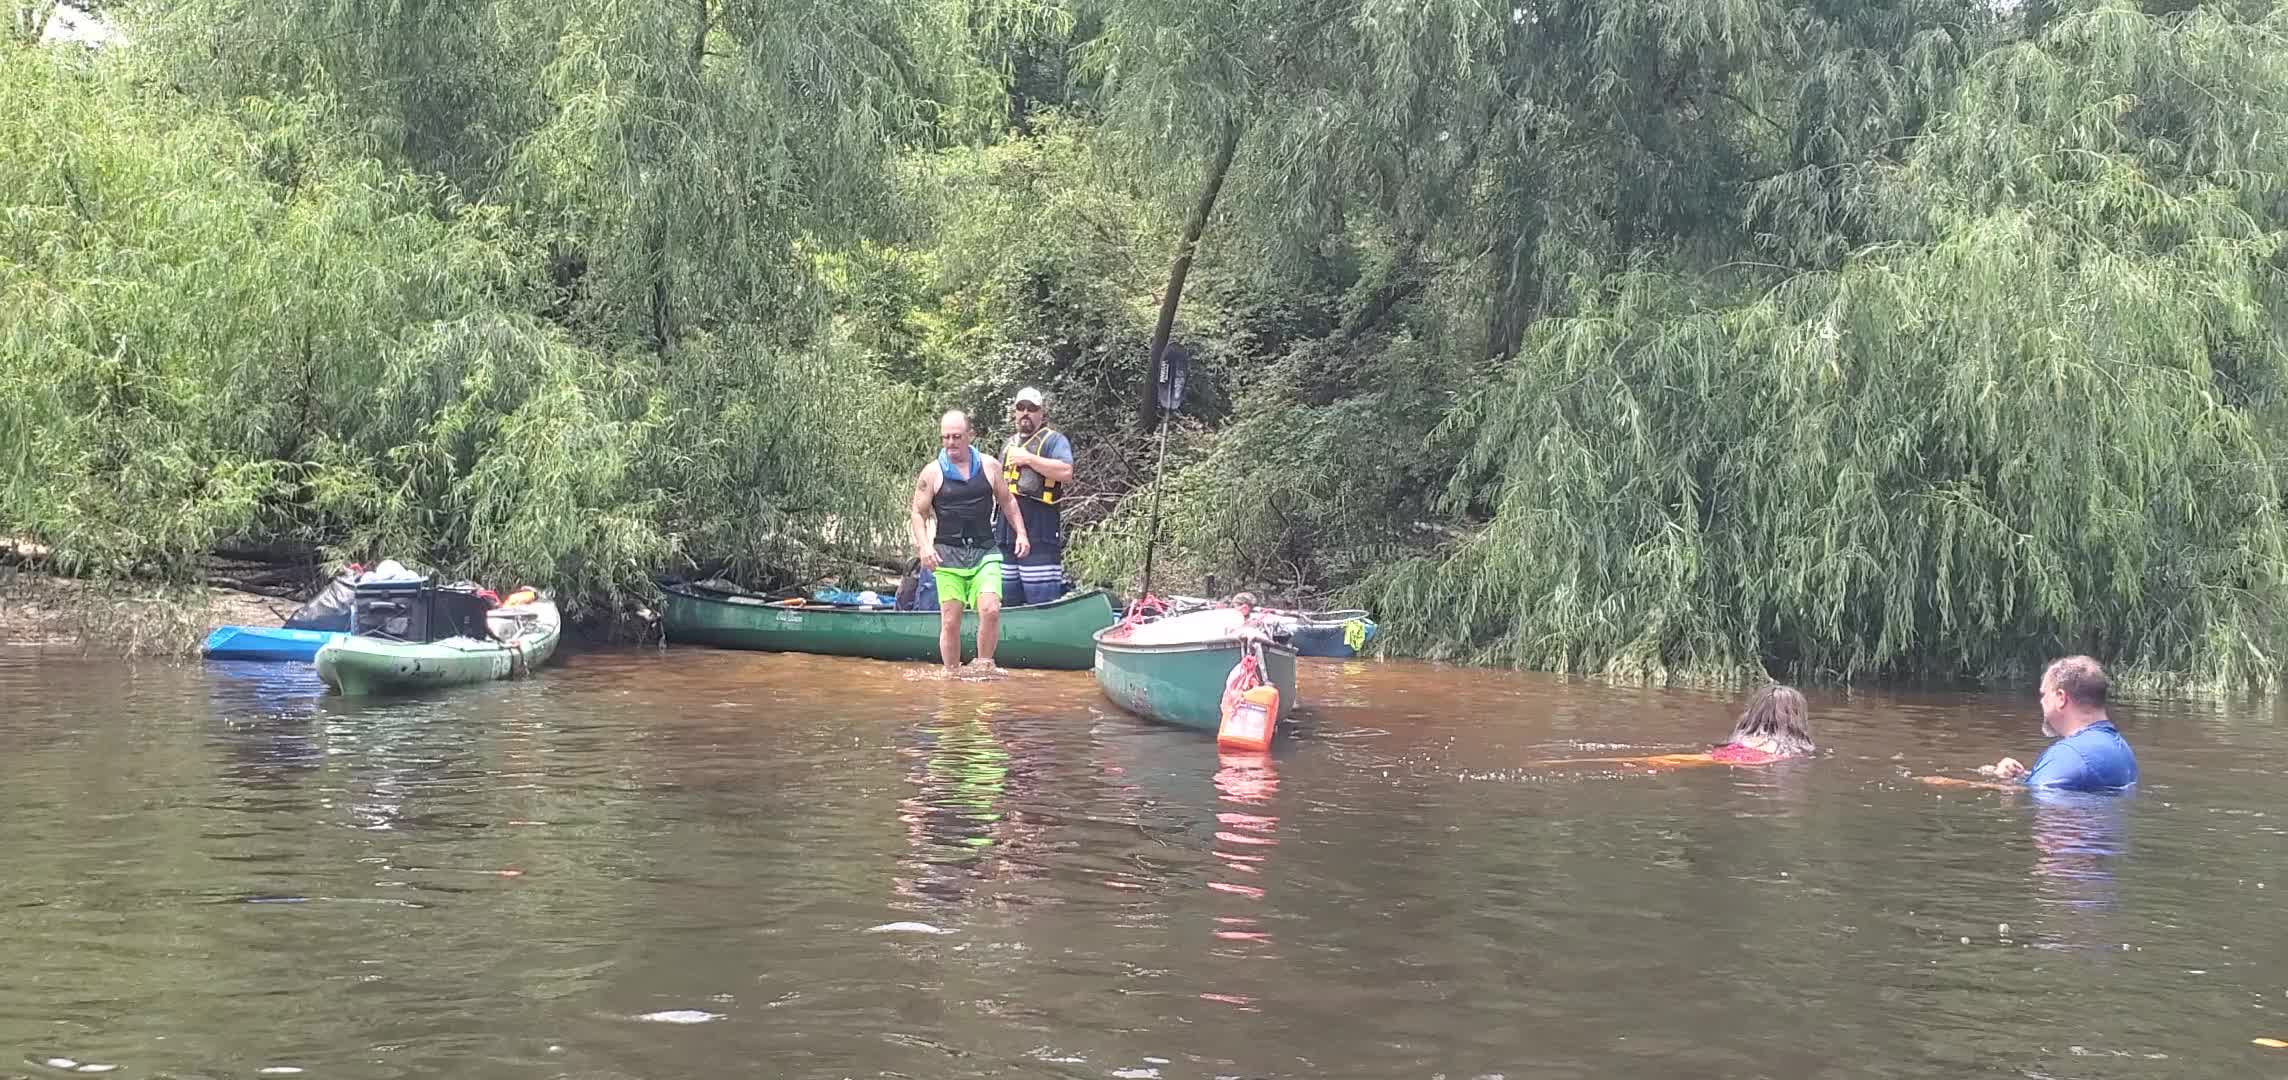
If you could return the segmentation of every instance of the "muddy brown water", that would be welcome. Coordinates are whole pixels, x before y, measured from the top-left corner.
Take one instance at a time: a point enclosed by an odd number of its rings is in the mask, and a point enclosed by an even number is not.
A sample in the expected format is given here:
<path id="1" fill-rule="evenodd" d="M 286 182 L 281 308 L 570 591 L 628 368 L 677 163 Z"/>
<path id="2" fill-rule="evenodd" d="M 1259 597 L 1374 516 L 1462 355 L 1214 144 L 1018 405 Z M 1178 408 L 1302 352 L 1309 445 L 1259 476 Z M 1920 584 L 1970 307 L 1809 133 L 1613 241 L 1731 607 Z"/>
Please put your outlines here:
<path id="1" fill-rule="evenodd" d="M 1733 698 L 1419 664 L 1306 661 L 1308 721 L 1267 760 L 1220 758 L 1209 738 L 1141 723 L 1107 705 L 1086 673 L 1018 673 L 996 684 L 943 683 L 922 667 L 684 648 L 565 656 L 532 680 L 375 704 L 329 698 L 304 666 L 128 663 L 0 652 L 0 1076 L 252 1077 L 1448 1077 L 2288 1077 L 2288 1053 L 2251 1042 L 2288 1033 L 2288 855 L 2284 718 L 2270 706 L 2133 700 L 2117 710 L 2144 769 L 2133 798 L 2051 798 L 1927 787 L 1904 778 L 2040 750 L 2032 695 L 1812 694 L 1820 758 L 1781 768 L 1643 772 L 1536 760 L 1700 748 L 1726 731 Z"/>

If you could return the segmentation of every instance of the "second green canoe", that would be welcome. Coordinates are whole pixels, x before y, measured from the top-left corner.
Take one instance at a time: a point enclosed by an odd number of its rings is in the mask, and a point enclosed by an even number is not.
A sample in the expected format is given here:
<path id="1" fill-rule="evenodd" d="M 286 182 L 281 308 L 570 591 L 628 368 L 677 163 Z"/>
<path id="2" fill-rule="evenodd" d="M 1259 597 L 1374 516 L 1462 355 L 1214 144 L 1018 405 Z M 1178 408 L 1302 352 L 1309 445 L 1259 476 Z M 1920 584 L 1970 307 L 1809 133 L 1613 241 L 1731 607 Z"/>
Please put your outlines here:
<path id="1" fill-rule="evenodd" d="M 897 661 L 938 661 L 939 612 L 777 605 L 755 597 L 720 594 L 683 586 L 663 586 L 662 626 L 669 643 L 694 643 L 726 648 L 848 656 Z M 1095 653 L 1092 635 L 1116 622 L 1112 606 L 1102 589 L 1078 591 L 1047 604 L 1002 608 L 995 662 L 1001 667 L 1082 670 L 1091 667 Z M 963 660 L 975 657 L 977 617 L 973 610 L 963 613 Z"/>

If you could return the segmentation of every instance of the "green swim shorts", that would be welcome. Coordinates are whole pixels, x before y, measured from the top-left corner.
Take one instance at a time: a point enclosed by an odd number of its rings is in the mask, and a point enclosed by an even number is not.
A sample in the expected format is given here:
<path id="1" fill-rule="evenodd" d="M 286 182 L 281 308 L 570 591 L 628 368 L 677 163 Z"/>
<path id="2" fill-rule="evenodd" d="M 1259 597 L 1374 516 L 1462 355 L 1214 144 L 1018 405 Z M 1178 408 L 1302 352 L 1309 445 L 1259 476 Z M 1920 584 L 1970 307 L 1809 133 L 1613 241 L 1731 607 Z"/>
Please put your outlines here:
<path id="1" fill-rule="evenodd" d="M 953 569 L 941 564 L 934 572 L 938 601 L 941 607 L 949 602 L 958 602 L 968 608 L 976 608 L 981 596 L 989 594 L 998 600 L 1002 594 L 1002 556 L 996 550 L 986 555 L 972 567 Z"/>

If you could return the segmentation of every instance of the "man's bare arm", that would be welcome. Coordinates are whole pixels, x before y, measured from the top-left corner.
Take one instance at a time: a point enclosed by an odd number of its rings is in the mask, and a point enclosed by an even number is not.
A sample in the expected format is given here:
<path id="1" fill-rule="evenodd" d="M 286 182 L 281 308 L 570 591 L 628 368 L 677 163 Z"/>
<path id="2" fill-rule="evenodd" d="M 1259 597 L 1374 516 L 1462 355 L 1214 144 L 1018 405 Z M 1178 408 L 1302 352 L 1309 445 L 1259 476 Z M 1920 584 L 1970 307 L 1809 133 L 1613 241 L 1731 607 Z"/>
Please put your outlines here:
<path id="1" fill-rule="evenodd" d="M 934 569 L 937 562 L 929 531 L 930 519 L 933 515 L 932 501 L 935 494 L 934 466 L 927 466 L 919 473 L 910 506 L 909 535 L 924 569 Z"/>

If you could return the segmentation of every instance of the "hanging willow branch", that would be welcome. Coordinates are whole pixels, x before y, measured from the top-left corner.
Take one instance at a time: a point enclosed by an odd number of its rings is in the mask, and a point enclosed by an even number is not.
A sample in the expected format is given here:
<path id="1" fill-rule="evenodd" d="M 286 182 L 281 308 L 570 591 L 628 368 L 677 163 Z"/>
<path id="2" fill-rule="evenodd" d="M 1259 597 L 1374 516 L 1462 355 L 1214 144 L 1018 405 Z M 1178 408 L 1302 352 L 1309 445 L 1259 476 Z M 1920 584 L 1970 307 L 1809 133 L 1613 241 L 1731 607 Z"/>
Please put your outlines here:
<path id="1" fill-rule="evenodd" d="M 2141 677 L 2221 688 L 2272 688 L 2280 679 L 2288 532 L 2282 518 L 2280 389 L 2288 380 L 2280 207 L 2269 178 L 2288 165 L 2288 38 L 2206 12 L 2168 21 L 2115 9 L 2058 19 L 2040 42 L 2005 46 L 1980 59 L 1905 163 L 1881 179 L 1877 197 L 1892 238 L 1861 248 L 1834 271 L 1801 275 L 1744 301 L 1727 301 L 1713 280 L 1654 270 L 1598 287 L 1574 316 L 1542 323 L 1505 379 L 1447 419 L 1475 444 L 1447 495 L 1453 508 L 1489 507 L 1490 521 L 1448 555 L 1397 566 L 1371 588 L 1396 625 L 1445 654 L 1633 679 L 1748 677 L 1772 668 L 1814 677 L 2017 675 L 2058 652 L 2094 651 Z M 2244 88 L 2230 104 L 2194 84 Z"/>

